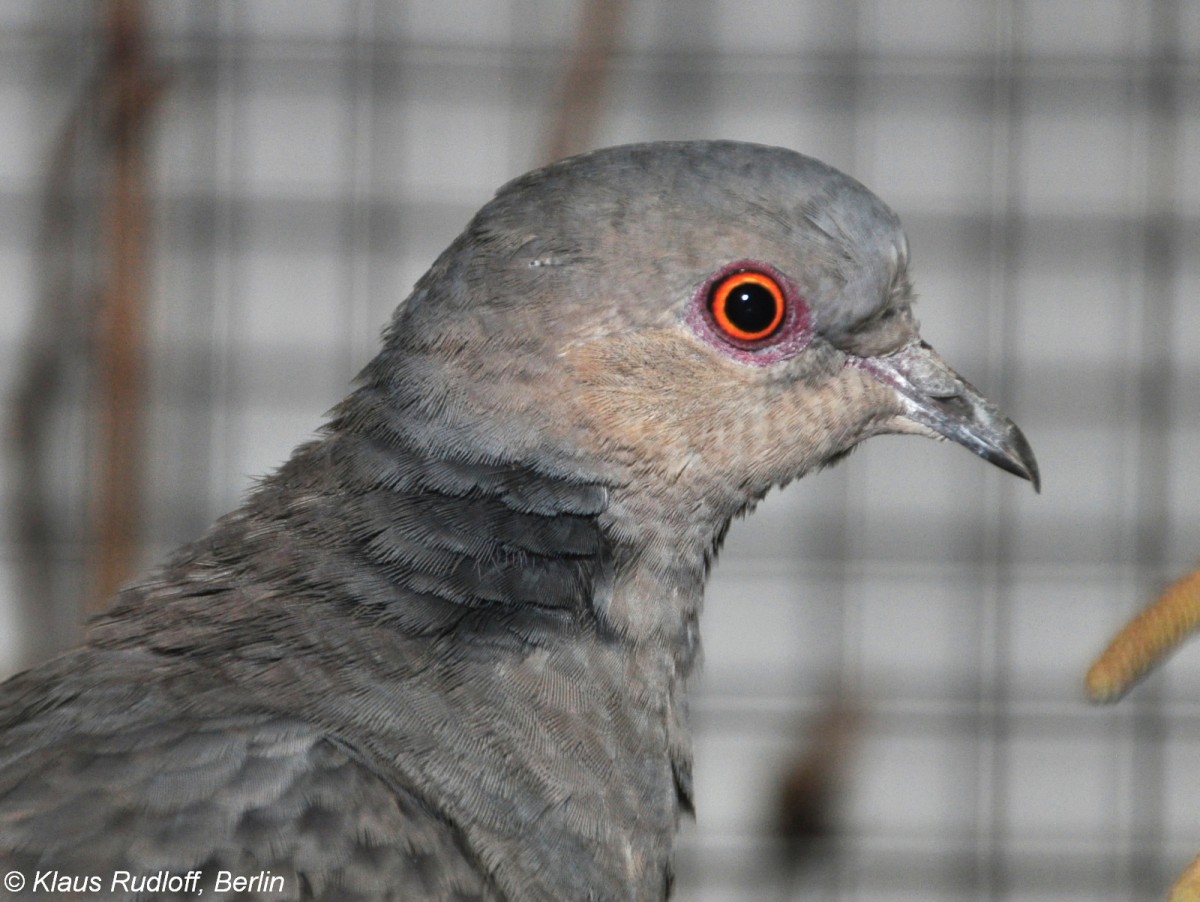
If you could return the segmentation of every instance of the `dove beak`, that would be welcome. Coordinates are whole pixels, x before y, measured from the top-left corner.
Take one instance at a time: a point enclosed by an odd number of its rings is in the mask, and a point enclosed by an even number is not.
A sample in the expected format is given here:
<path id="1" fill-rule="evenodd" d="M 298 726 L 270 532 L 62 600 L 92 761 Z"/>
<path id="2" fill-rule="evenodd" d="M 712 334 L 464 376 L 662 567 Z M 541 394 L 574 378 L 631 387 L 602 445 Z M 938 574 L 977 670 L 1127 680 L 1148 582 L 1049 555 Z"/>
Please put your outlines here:
<path id="1" fill-rule="evenodd" d="M 1036 491 L 1040 491 L 1040 475 L 1033 451 L 1021 430 L 996 407 L 945 363 L 932 347 L 919 340 L 890 355 L 864 358 L 853 357 L 850 362 L 864 369 L 881 382 L 893 388 L 900 397 L 904 407 L 902 418 L 916 427 L 913 431 L 932 433 L 959 443 L 998 467 L 1030 481 Z"/>

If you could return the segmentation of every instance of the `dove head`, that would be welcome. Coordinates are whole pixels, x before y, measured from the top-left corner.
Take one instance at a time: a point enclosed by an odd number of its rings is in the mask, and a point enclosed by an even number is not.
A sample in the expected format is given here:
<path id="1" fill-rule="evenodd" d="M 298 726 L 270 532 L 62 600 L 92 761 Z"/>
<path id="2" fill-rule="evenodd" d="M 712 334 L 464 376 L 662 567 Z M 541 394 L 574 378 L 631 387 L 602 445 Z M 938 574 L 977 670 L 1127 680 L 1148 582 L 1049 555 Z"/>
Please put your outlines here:
<path id="1" fill-rule="evenodd" d="M 772 488 L 839 458 L 870 435 L 905 431 L 956 441 L 992 462 L 1037 483 L 1036 462 L 1021 432 L 921 341 L 913 314 L 907 241 L 896 214 L 862 185 L 819 161 L 783 149 L 729 142 L 678 142 L 614 147 L 572 158 L 523 176 L 502 188 L 420 282 L 392 324 L 378 370 L 421 385 L 421 402 L 468 444 L 488 455 L 526 454 L 563 473 L 586 473 L 623 494 L 652 498 L 657 508 L 721 526 Z"/>

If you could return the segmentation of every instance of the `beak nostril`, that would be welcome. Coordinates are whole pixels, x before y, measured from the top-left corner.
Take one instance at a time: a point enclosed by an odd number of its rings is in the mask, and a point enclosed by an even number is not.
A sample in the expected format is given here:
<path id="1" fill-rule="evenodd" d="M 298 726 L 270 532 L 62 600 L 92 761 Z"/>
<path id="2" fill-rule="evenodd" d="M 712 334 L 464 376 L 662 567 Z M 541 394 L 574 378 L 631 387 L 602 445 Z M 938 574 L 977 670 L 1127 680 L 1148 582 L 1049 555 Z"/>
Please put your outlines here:
<path id="1" fill-rule="evenodd" d="M 960 391 L 955 393 L 946 395 L 940 395 L 934 394 L 930 396 L 938 402 L 940 406 L 950 413 L 966 416 L 970 415 L 972 408 L 971 404 Z"/>

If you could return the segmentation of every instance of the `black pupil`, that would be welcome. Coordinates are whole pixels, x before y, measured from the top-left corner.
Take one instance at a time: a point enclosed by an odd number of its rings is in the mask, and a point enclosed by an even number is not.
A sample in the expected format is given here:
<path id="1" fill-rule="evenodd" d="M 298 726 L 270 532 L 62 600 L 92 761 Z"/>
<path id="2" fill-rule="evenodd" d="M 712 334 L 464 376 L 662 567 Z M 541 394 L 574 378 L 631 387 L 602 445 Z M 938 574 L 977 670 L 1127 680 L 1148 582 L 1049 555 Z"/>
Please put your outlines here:
<path id="1" fill-rule="evenodd" d="M 725 315 L 732 324 L 745 333 L 756 334 L 765 331 L 775 319 L 777 311 L 777 299 L 766 287 L 753 282 L 747 282 L 735 286 L 728 294 L 725 301 Z"/>

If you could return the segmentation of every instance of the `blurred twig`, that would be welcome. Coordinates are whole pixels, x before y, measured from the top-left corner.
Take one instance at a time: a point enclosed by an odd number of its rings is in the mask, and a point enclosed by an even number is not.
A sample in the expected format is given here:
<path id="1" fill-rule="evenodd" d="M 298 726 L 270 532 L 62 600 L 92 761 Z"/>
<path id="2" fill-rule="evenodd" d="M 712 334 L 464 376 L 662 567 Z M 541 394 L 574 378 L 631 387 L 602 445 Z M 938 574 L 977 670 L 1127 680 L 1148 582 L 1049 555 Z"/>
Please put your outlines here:
<path id="1" fill-rule="evenodd" d="M 856 704 L 842 696 L 835 696 L 814 725 L 804 748 L 785 768 L 779 786 L 776 807 L 775 827 L 781 856 L 779 860 L 783 898 L 791 898 L 804 875 L 828 849 L 836 830 L 837 811 L 842 799 L 848 767 L 861 730 L 863 714 Z"/>
<path id="2" fill-rule="evenodd" d="M 103 549 L 95 556 L 90 609 L 96 609 L 128 571 L 139 501 L 138 485 L 140 433 L 136 409 L 141 407 L 142 310 L 144 298 L 145 191 L 141 144 L 148 111 L 163 82 L 146 67 L 141 7 L 137 0 L 114 0 L 104 7 L 107 50 L 101 71 L 85 85 L 56 140 L 45 175 L 38 246 L 39 276 L 38 303 L 16 382 L 11 429 L 16 453 L 13 518 L 21 546 L 21 604 L 25 641 L 20 663 L 35 663 L 72 642 L 79 628 L 78 591 L 60 592 L 62 563 L 54 549 L 61 540 L 50 512 L 57 436 L 54 426 L 63 408 L 62 398 L 76 370 L 83 370 L 89 353 L 95 354 L 104 438 L 99 442 L 103 463 L 96 468 L 98 509 L 94 521 Z M 105 215 L 101 219 L 92 202 L 98 184 L 107 188 Z M 94 261 L 95 252 L 108 255 L 109 261 Z M 110 169 L 106 180 L 101 173 L 107 161 Z M 101 245 L 95 248 L 97 233 L 103 231 Z"/>
<path id="3" fill-rule="evenodd" d="M 136 559 L 142 496 L 143 442 L 141 414 L 144 406 L 144 317 L 147 263 L 144 134 L 150 108 L 159 91 L 160 81 L 146 66 L 145 18 L 141 0 L 109 0 L 107 17 L 108 65 L 112 104 L 109 135 L 111 151 L 109 186 L 103 223 L 110 265 L 102 295 L 96 339 L 97 390 L 100 412 L 96 492 L 94 590 L 89 596 L 93 610 L 99 609 L 133 570 Z"/>
<path id="4" fill-rule="evenodd" d="M 1116 635 L 1102 655 L 1093 663 L 1086 676 L 1086 686 L 1090 700 L 1100 703 L 1115 702 L 1125 695 L 1133 686 L 1168 657 L 1186 640 L 1200 630 L 1200 570 L 1196 570 L 1174 583 L 1154 602 L 1129 621 Z"/>
<path id="5" fill-rule="evenodd" d="M 604 89 L 611 66 L 611 61 L 620 33 L 626 6 L 625 0 L 584 0 L 579 26 L 567 69 L 561 84 L 554 117 L 551 122 L 544 150 L 544 161 L 551 162 L 589 149 L 599 116 Z"/>
<path id="6" fill-rule="evenodd" d="M 88 254 L 77 246 L 80 240 L 78 224 L 79 161 L 95 88 L 90 85 L 69 116 L 55 144 L 45 176 L 38 247 L 39 289 L 30 332 L 17 377 L 11 426 L 16 462 L 12 488 L 14 503 L 12 513 L 22 552 L 20 563 L 20 598 L 25 640 L 19 664 L 34 663 L 65 647 L 74 638 L 78 617 L 62 615 L 55 590 L 59 568 L 54 556 L 55 534 L 50 508 L 54 416 L 74 361 L 80 359 L 95 308 L 91 297 L 83 295 L 79 285 L 90 283 L 90 274 L 80 273 Z"/>

